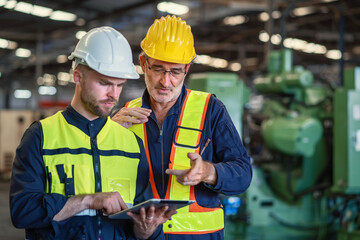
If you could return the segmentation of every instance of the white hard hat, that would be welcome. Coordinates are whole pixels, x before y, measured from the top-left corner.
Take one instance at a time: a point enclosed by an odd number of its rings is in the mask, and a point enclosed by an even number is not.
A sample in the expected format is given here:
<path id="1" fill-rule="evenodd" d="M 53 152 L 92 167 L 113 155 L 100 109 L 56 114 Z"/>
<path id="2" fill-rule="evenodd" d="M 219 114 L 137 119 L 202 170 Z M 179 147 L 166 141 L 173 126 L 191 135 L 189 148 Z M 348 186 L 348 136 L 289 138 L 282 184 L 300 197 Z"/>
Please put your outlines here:
<path id="1" fill-rule="evenodd" d="M 86 33 L 79 41 L 75 49 L 68 58 L 70 60 L 74 60 L 73 65 L 73 69 L 79 64 L 85 64 L 94 70 L 104 75 L 112 77 L 128 79 L 138 79 L 139 76 L 134 67 L 131 49 L 129 43 L 121 33 L 111 27 L 98 27 L 100 28 L 95 28 Z"/>

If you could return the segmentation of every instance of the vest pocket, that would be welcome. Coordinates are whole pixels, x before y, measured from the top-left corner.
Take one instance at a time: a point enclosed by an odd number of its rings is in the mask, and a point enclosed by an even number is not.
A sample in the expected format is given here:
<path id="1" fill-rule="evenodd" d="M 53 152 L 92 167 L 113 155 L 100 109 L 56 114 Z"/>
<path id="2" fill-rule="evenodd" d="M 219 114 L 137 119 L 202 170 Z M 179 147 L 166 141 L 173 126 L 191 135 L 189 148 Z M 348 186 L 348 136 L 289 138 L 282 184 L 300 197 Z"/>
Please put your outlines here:
<path id="1" fill-rule="evenodd" d="M 107 183 L 108 191 L 111 192 L 119 192 L 121 196 L 125 203 L 130 203 L 134 202 L 130 199 L 130 194 L 131 184 L 129 179 L 115 178 L 107 178 Z"/>

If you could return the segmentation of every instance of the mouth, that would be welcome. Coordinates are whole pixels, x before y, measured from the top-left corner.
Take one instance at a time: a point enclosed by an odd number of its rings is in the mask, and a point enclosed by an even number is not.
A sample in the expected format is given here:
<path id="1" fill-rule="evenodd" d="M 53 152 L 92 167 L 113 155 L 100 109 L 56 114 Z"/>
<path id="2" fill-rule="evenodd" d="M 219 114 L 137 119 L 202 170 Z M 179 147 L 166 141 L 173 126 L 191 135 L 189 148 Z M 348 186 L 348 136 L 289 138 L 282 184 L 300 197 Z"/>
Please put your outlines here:
<path id="1" fill-rule="evenodd" d="M 115 102 L 111 101 L 106 101 L 102 102 L 105 107 L 108 108 L 112 108 L 115 104 Z"/>
<path id="2" fill-rule="evenodd" d="M 167 88 L 157 88 L 157 90 L 161 93 L 167 93 L 171 91 L 171 89 Z"/>

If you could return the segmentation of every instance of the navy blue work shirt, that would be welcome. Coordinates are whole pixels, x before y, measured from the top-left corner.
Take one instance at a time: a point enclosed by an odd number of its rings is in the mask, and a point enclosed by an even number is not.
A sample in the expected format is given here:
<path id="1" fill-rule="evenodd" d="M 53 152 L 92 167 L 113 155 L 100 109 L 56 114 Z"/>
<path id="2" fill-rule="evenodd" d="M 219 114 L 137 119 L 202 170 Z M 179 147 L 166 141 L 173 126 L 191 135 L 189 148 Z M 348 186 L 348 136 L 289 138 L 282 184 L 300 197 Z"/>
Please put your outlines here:
<path id="1" fill-rule="evenodd" d="M 236 195 L 244 192 L 250 184 L 252 177 L 252 168 L 250 163 L 250 159 L 237 131 L 223 103 L 213 95 L 210 99 L 203 132 L 200 144 L 200 153 L 202 150 L 207 140 L 211 140 L 202 155 L 203 159 L 214 164 L 217 174 L 217 184 L 214 186 L 202 183 L 195 186 L 195 194 L 196 200 L 200 206 L 211 208 L 221 207 L 219 193 L 227 195 Z M 175 131 L 181 111 L 183 102 L 186 96 L 187 92 L 185 84 L 182 89 L 179 97 L 174 105 L 169 111 L 160 130 L 153 110 L 146 125 L 148 142 L 151 161 L 156 187 L 161 199 L 165 197 L 169 176 L 164 171 L 169 167 L 171 148 L 174 137 Z M 222 239 L 224 238 L 223 230 L 208 234 L 165 234 L 166 239 L 173 240 L 199 240 Z M 149 99 L 149 94 L 146 89 L 142 98 L 143 108 L 151 109 Z"/>
<path id="2" fill-rule="evenodd" d="M 44 164 L 41 153 L 42 149 L 42 141 L 41 124 L 37 121 L 27 129 L 16 152 L 16 155 L 13 166 L 10 189 L 10 210 L 13 223 L 17 228 L 26 228 L 26 239 L 53 239 L 56 232 L 56 239 L 82 239 L 85 235 L 87 239 L 131 239 L 135 238 L 132 231 L 133 225 L 131 220 L 125 221 L 118 221 L 110 220 L 106 217 L 100 215 L 94 216 L 75 216 L 59 222 L 53 221 L 53 217 L 63 208 L 68 198 L 60 194 L 53 193 L 49 194 L 45 193 L 46 185 L 46 176 Z M 100 118 L 90 121 L 78 113 L 69 105 L 62 113 L 68 123 L 80 129 L 91 138 L 95 138 L 106 122 L 107 118 Z M 137 138 L 142 152 L 138 168 L 136 194 L 134 205 L 152 197 L 151 188 L 149 182 L 149 167 L 143 149 L 143 145 L 141 139 Z M 154 239 L 163 239 L 162 225 L 160 225 L 151 238 Z"/>

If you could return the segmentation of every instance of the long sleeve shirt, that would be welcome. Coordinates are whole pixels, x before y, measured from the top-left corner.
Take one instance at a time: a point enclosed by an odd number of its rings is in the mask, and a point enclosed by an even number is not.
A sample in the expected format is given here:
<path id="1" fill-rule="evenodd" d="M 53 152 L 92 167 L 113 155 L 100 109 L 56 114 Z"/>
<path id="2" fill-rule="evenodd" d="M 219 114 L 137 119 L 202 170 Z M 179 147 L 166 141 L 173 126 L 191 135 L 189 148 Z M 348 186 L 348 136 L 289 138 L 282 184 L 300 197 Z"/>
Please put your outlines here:
<path id="1" fill-rule="evenodd" d="M 243 145 L 239 135 L 223 103 L 212 94 L 210 101 L 200 145 L 200 153 L 208 139 L 211 140 L 202 155 L 203 159 L 212 163 L 216 169 L 217 177 L 217 184 L 214 186 L 202 183 L 195 186 L 195 194 L 196 200 L 200 206 L 212 208 L 220 207 L 219 193 L 227 195 L 236 195 L 245 191 L 250 184 L 252 177 L 252 170 L 249 157 Z M 165 172 L 169 165 L 171 148 L 179 116 L 181 112 L 183 102 L 187 94 L 186 87 L 183 86 L 181 93 L 175 104 L 169 111 L 160 130 L 153 110 L 146 125 L 150 156 L 156 187 L 161 199 L 165 197 L 169 176 Z M 196 239 L 200 240 L 213 239 L 223 239 L 223 231 L 207 234 L 196 234 L 192 235 L 184 234 L 167 234 L 166 239 L 177 240 L 185 240 Z M 146 89 L 143 96 L 143 108 L 151 109 L 149 99 L 149 94 Z"/>
<path id="2" fill-rule="evenodd" d="M 43 160 L 42 159 L 42 135 L 41 124 L 37 122 L 29 127 L 25 133 L 18 148 L 17 149 L 12 171 L 10 191 L 10 205 L 11 217 L 14 225 L 19 228 L 26 228 L 26 239 L 82 239 L 84 236 L 87 239 L 128 239 L 135 238 L 132 231 L 133 227 L 131 221 L 118 221 L 110 220 L 100 214 L 93 216 L 74 216 L 63 221 L 57 222 L 52 219 L 64 206 L 69 198 L 63 195 L 54 193 L 49 194 L 45 193 L 46 185 L 46 174 Z M 106 122 L 107 118 L 100 118 L 90 121 L 78 113 L 70 106 L 62 113 L 68 123 L 80 129 L 91 138 L 95 138 Z M 151 189 L 149 183 L 148 164 L 143 150 L 143 146 L 141 140 L 137 138 L 142 153 L 138 167 L 136 193 L 134 204 L 140 203 L 152 197 Z M 161 225 L 153 235 L 151 239 L 162 239 L 162 235 Z M 97 149 L 92 149 L 92 151 L 97 151 Z"/>

